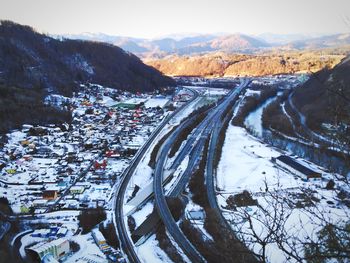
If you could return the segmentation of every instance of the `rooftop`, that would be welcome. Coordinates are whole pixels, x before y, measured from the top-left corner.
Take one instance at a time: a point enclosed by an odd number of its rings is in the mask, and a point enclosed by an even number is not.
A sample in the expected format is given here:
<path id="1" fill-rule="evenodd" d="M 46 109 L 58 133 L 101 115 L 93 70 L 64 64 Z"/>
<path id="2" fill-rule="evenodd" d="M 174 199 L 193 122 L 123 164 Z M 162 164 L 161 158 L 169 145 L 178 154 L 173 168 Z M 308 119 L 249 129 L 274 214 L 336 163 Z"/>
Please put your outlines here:
<path id="1" fill-rule="evenodd" d="M 288 165 L 298 171 L 306 175 L 310 175 L 321 174 L 303 165 L 291 157 L 286 155 L 282 155 L 276 158 L 277 159 L 282 162 Z"/>
<path id="2" fill-rule="evenodd" d="M 68 242 L 67 240 L 63 238 L 59 238 L 59 239 L 54 240 L 50 242 L 44 243 L 39 243 L 34 245 L 34 246 L 27 248 L 28 249 L 32 250 L 38 253 L 38 254 L 54 246 L 58 246 L 66 242 Z"/>

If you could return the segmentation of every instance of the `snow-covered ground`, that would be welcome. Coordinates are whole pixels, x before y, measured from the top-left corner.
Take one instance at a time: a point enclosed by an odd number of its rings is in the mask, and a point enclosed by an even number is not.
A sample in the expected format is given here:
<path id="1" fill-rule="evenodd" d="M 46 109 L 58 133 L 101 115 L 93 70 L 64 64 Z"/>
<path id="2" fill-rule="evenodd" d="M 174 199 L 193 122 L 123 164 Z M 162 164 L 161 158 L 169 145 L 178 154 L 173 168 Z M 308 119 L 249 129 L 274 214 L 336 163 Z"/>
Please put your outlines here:
<path id="1" fill-rule="evenodd" d="M 65 259 L 65 262 L 76 262 L 80 257 L 96 254 L 105 259 L 90 234 L 84 235 L 78 234 L 78 216 L 82 209 L 100 206 L 107 211 L 112 211 L 114 207 L 114 195 L 121 179 L 121 174 L 129 164 L 137 149 L 143 145 L 151 133 L 170 112 L 156 107 L 164 108 L 171 98 L 162 97 L 162 94 L 133 94 L 92 84 L 84 86 L 69 99 L 54 96 L 47 99 L 47 103 L 54 103 L 58 106 L 67 107 L 63 102 L 71 107 L 74 121 L 70 124 L 37 126 L 33 126 L 29 124 L 23 125 L 22 130 L 13 130 L 7 134 L 8 140 L 0 150 L 0 197 L 6 197 L 14 213 L 18 214 L 23 222 L 23 229 L 34 229 L 35 235 L 28 234 L 24 236 L 21 254 L 25 255 L 24 247 L 37 242 L 48 242 L 52 236 L 36 237 L 42 233 L 46 233 L 53 226 L 63 227 L 69 232 L 65 237 L 78 243 L 81 249 L 76 253 Z M 131 184 L 143 186 L 151 180 L 151 169 L 148 165 L 149 159 L 149 154 L 139 167 Z M 136 218 L 139 224 L 152 210 L 154 205 L 146 205 L 143 210 L 138 211 Z M 135 104 L 146 103 L 147 106 L 134 109 L 120 108 L 113 107 L 120 102 Z M 55 212 L 49 213 L 51 205 L 58 205 L 54 208 L 63 209 Z M 169 125 L 162 132 L 162 136 L 168 132 L 174 125 Z M 34 210 L 34 219 L 30 214 Z M 70 191 L 64 191 L 71 186 Z"/>
<path id="2" fill-rule="evenodd" d="M 205 86 L 185 86 L 183 87 L 193 89 L 201 93 L 206 96 L 222 96 L 228 93 L 229 91 L 228 89 L 218 88 L 213 88 Z"/>
<path id="3" fill-rule="evenodd" d="M 72 241 L 76 242 L 80 247 L 79 251 L 75 253 L 64 262 L 71 263 L 76 262 L 79 258 L 84 257 L 88 255 L 97 255 L 101 257 L 101 258 L 105 258 L 105 256 L 98 247 L 95 242 L 90 232 L 89 234 L 75 236 L 70 239 Z"/>
<path id="4" fill-rule="evenodd" d="M 145 107 L 148 108 L 159 107 L 163 108 L 169 101 L 169 99 L 165 98 L 159 98 L 155 97 L 150 99 L 145 102 Z"/>
<path id="5" fill-rule="evenodd" d="M 172 262 L 163 250 L 159 248 L 159 244 L 155 237 L 155 235 L 152 235 L 151 237 L 147 239 L 147 241 L 138 247 L 136 248 L 138 256 L 142 262 L 163 263 L 172 263 Z"/>
<path id="6" fill-rule="evenodd" d="M 142 103 L 146 101 L 148 99 L 146 98 L 132 98 L 128 99 L 124 101 L 123 102 L 123 103 L 136 104 Z"/>
<path id="7" fill-rule="evenodd" d="M 281 184 L 291 187 L 296 184 L 295 183 L 294 177 L 286 176 L 284 172 L 276 169 L 271 161 L 271 157 L 277 157 L 281 154 L 274 149 L 258 141 L 247 133 L 245 129 L 230 125 L 227 131 L 221 159 L 219 163 L 217 174 L 217 187 L 224 192 L 232 192 L 247 189 L 254 191 L 259 191 L 260 188 L 264 187 L 264 182 L 265 178 L 269 183 L 274 183 L 278 178 L 281 180 Z"/>
<path id="8" fill-rule="evenodd" d="M 308 237 L 313 239 L 325 220 L 334 224 L 347 222 L 350 212 L 347 207 L 339 202 L 335 191 L 325 189 L 328 180 L 335 177 L 329 174 L 325 174 L 323 170 L 312 163 L 300 160 L 303 164 L 323 174 L 323 179 L 316 179 L 305 181 L 290 172 L 279 167 L 271 161 L 271 158 L 281 156 L 281 152 L 261 142 L 247 133 L 245 129 L 230 125 L 227 130 L 222 156 L 217 169 L 217 198 L 225 217 L 239 234 L 242 239 L 247 241 L 252 232 L 248 222 L 245 218 L 250 215 L 254 229 L 262 237 L 266 236 L 268 232 L 267 227 L 269 223 L 264 221 L 267 216 L 256 206 L 241 207 L 235 212 L 227 208 L 227 198 L 231 195 L 241 193 L 245 190 L 249 191 L 260 206 L 265 208 L 269 215 L 273 215 L 277 208 L 273 204 L 274 200 L 272 196 L 289 200 L 288 205 L 284 201 L 288 216 L 285 221 L 285 228 L 288 234 L 303 241 Z M 287 257 L 278 247 L 274 241 L 267 245 L 267 256 L 270 262 L 288 262 Z M 300 200 L 304 200 L 302 196 L 311 193 L 314 199 L 314 205 L 300 210 L 296 204 Z M 255 242 L 248 244 L 250 248 L 259 253 L 261 246 Z M 302 255 L 303 247 L 298 246 L 298 253 Z M 338 186 L 342 185 L 341 182 L 335 181 Z M 320 215 L 323 219 L 314 215 Z"/>
<path id="9" fill-rule="evenodd" d="M 136 228 L 140 226 L 146 219 L 147 216 L 152 213 L 152 212 L 154 208 L 153 202 L 148 202 L 139 210 L 132 214 L 132 216 L 135 220 L 136 226 Z"/>
<path id="10" fill-rule="evenodd" d="M 188 105 L 178 114 L 170 121 L 170 124 L 175 125 L 179 124 L 181 121 L 182 120 L 184 119 L 197 108 L 198 108 L 198 106 L 202 100 L 202 97 L 197 97 L 192 103 Z"/>
<path id="11" fill-rule="evenodd" d="M 196 204 L 191 200 L 189 199 L 187 204 L 185 208 L 185 215 L 188 220 L 190 220 L 192 225 L 201 231 L 202 235 L 202 237 L 206 240 L 211 241 L 215 240 L 213 238 L 207 231 L 204 227 L 204 217 L 203 218 L 193 218 L 191 215 L 191 213 L 196 212 L 203 213 L 203 214 L 205 217 L 205 213 L 202 207 Z"/>

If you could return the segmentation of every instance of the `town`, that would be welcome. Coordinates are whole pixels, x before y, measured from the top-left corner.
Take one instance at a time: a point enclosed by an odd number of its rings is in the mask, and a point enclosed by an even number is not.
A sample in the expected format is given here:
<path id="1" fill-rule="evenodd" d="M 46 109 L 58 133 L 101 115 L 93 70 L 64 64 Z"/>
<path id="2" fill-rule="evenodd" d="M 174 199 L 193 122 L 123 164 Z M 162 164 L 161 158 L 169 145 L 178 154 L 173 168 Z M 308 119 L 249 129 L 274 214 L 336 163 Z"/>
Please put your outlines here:
<path id="1" fill-rule="evenodd" d="M 326 1 L 230 0 L 184 1 L 160 0 L 149 1 L 81 0 L 68 1 L 48 0 L 1 0 L 0 17 L 0 263 L 348 263 L 350 257 L 350 0 Z"/>
<path id="2" fill-rule="evenodd" d="M 159 235 L 159 230 L 152 230 L 158 223 L 159 217 L 155 212 L 153 176 L 158 164 L 151 162 L 157 152 L 160 143 L 175 129 L 185 128 L 193 118 L 212 105 L 219 105 L 232 96 L 236 97 L 234 118 L 244 113 L 243 109 L 246 101 L 253 97 L 258 97 L 271 87 L 278 86 L 275 99 L 306 80 L 306 76 L 287 75 L 256 78 L 251 80 L 243 78 L 227 78 L 208 81 L 204 79 L 192 78 L 178 80 L 188 85 L 171 91 L 134 94 L 93 84 L 80 85 L 80 89 L 70 98 L 57 95 L 48 95 L 45 100 L 48 105 L 71 111 L 72 119 L 71 124 L 63 123 L 58 125 L 38 126 L 24 124 L 21 129 L 14 130 L 7 134 L 2 147 L 0 190 L 2 210 L 1 237 L 10 230 L 10 222 L 17 227 L 18 233 L 12 240 L 11 246 L 18 259 L 33 262 L 126 262 L 134 256 L 132 250 L 121 249 L 130 237 L 136 245 L 140 258 L 148 262 L 159 259 L 171 262 L 164 253 L 155 242 L 154 237 Z M 255 134 L 259 140 L 246 133 L 261 130 L 263 111 L 258 109 L 267 105 L 261 104 L 257 110 L 249 113 L 244 124 L 247 130 L 231 125 L 228 129 L 221 159 L 217 166 L 216 190 L 213 197 L 218 203 L 217 211 L 221 211 L 225 221 L 230 222 L 242 240 L 249 240 L 250 231 L 245 222 L 259 213 L 258 207 L 271 200 L 270 186 L 282 195 L 292 196 L 295 200 L 287 205 L 297 208 L 290 220 L 307 215 L 309 211 L 302 212 L 298 209 L 309 206 L 309 197 L 316 202 L 322 199 L 317 209 L 330 209 L 336 214 L 346 216 L 348 212 L 341 213 L 348 199 L 345 195 L 340 202 L 328 194 L 336 187 L 347 194 L 347 187 L 326 169 L 293 155 L 289 152 L 269 146 L 262 135 Z M 192 151 L 182 144 L 175 158 L 168 159 L 169 164 L 162 165 L 173 171 L 164 175 L 164 190 L 169 197 L 188 173 L 188 168 L 198 161 L 202 154 L 190 156 L 187 160 L 184 155 Z M 205 203 L 198 202 L 192 179 L 189 183 L 192 195 L 184 209 L 185 221 L 190 221 L 194 228 L 202 232 L 202 238 L 214 239 L 205 228 L 208 218 Z M 283 253 L 274 251 L 273 259 L 284 257 Z M 250 248 L 259 254 L 259 241 Z M 232 154 L 239 158 L 241 163 L 231 162 Z M 242 172 L 234 177 L 229 176 L 237 169 Z M 266 253 L 272 253 L 274 243 L 266 249 Z M 231 140 L 233 133 L 240 143 Z M 304 195 L 312 189 L 313 193 L 310 197 Z M 235 89 L 221 88 L 225 83 L 227 88 L 233 85 Z M 193 146 L 206 137 L 202 135 Z M 248 172 L 254 177 L 246 177 L 244 171 Z M 191 137 L 200 131 L 199 125 Z M 202 189 L 200 183 L 195 186 L 204 191 L 209 189 Z M 227 149 L 233 142 L 234 150 Z M 191 255 L 184 246 L 182 251 Z M 299 225 L 292 225 L 300 232 Z M 128 225 L 122 228 L 125 219 Z M 192 141 L 190 136 L 185 144 Z"/>
<path id="3" fill-rule="evenodd" d="M 71 124 L 51 125 L 45 127 L 25 124 L 22 129 L 13 131 L 7 135 L 8 140 L 1 149 L 1 157 L 0 196 L 5 197 L 13 214 L 14 221 L 23 219 L 21 229 L 33 228 L 22 240 L 22 248 L 21 252 L 24 259 L 34 252 L 41 257 L 54 247 L 59 247 L 62 251 L 58 258 L 62 258 L 63 253 L 66 257 L 72 254 L 67 239 L 79 233 L 78 222 L 78 216 L 81 210 L 100 208 L 105 211 L 112 211 L 114 187 L 118 185 L 122 172 L 126 168 L 137 151 L 144 143 L 163 118 L 189 99 L 190 95 L 184 91 L 177 91 L 175 96 L 157 93 L 149 94 L 133 94 L 103 87 L 99 85 L 90 84 L 86 86 L 81 85 L 80 90 L 71 98 L 55 95 L 51 95 L 46 98 L 46 103 L 72 111 L 73 120 Z M 96 228 L 92 233 L 92 237 L 99 249 L 94 248 L 92 255 L 88 253 L 89 247 L 74 256 L 80 262 L 105 262 L 106 255 L 112 261 L 121 260 L 123 256 L 119 252 L 107 245 L 101 232 Z M 75 240 L 83 248 L 88 240 Z M 35 244 L 28 248 L 26 244 Z M 78 255 L 84 255 L 83 259 Z"/>

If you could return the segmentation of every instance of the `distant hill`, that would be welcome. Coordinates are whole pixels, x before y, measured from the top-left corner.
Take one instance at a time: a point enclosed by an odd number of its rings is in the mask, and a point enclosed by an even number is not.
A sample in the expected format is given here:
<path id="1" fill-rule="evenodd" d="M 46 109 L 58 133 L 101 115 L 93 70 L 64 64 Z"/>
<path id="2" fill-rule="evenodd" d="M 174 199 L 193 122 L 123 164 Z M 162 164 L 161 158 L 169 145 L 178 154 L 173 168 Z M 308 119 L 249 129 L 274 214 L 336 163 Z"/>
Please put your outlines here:
<path id="1" fill-rule="evenodd" d="M 153 39 L 147 39 L 127 37 L 117 36 L 108 35 L 100 33 L 83 33 L 85 34 L 71 35 L 65 35 L 64 37 L 71 39 L 79 39 L 86 40 L 109 43 L 120 47 L 125 50 L 136 54 L 142 57 L 145 57 L 154 54 L 156 55 L 163 54 L 175 53 L 182 49 L 194 44 L 201 43 L 214 39 L 216 37 L 213 35 L 205 35 L 185 36 L 178 39 L 172 37 L 168 37 Z"/>
<path id="2" fill-rule="evenodd" d="M 301 40 L 305 41 L 305 40 L 313 38 L 313 36 L 301 34 L 281 34 L 267 33 L 263 33 L 261 34 L 255 36 L 255 37 L 266 42 L 276 46 L 281 45 L 287 44 L 292 42 L 301 41 Z"/>
<path id="3" fill-rule="evenodd" d="M 333 47 L 338 47 L 343 46 L 350 45 L 350 34 L 337 34 L 333 35 L 325 36 L 314 38 L 305 39 L 303 40 L 293 41 L 285 46 L 291 49 L 317 49 Z"/>
<path id="4" fill-rule="evenodd" d="M 256 38 L 241 34 L 235 34 L 233 35 L 223 36 L 216 39 L 215 39 L 209 43 L 211 43 L 211 47 L 217 50 L 227 51 L 229 52 L 243 50 L 250 50 L 260 48 L 270 47 L 271 45 L 264 41 L 260 40 Z"/>
<path id="5" fill-rule="evenodd" d="M 264 41 L 253 37 L 242 34 L 236 34 L 220 36 L 212 35 L 199 35 L 184 37 L 177 39 L 170 37 L 155 39 L 151 40 L 125 37 L 112 36 L 101 34 L 85 34 L 81 35 L 69 35 L 66 37 L 77 39 L 83 39 L 107 42 L 121 47 L 126 50 L 137 54 L 143 58 L 155 53 L 176 54 L 187 55 L 197 53 L 218 51 L 233 52 L 251 52 L 259 48 L 271 47 L 271 45 Z"/>
<path id="6" fill-rule="evenodd" d="M 171 36 L 155 39 L 149 39 L 126 37 L 114 36 L 98 33 L 96 34 L 87 33 L 79 35 L 67 35 L 68 38 L 106 42 L 120 47 L 127 51 L 131 52 L 144 59 L 158 58 L 162 58 L 169 55 L 195 56 L 199 54 L 204 54 L 222 52 L 230 54 L 235 53 L 254 54 L 269 50 L 297 50 L 314 49 L 333 48 L 350 45 L 350 34 L 340 34 L 318 37 L 312 35 L 292 34 L 278 34 L 266 33 L 254 36 L 250 36 L 243 34 L 223 34 L 219 35 L 211 34 L 193 34 L 188 36 L 184 35 L 178 36 Z"/>
<path id="7" fill-rule="evenodd" d="M 28 88 L 40 87 L 50 92 L 54 92 L 66 95 L 70 95 L 73 86 L 78 82 L 90 82 L 130 91 L 150 91 L 174 84 L 173 80 L 164 76 L 155 69 L 146 65 L 136 56 L 110 44 L 87 41 L 75 40 L 60 40 L 35 32 L 31 27 L 19 25 L 9 21 L 2 21 L 0 25 L 0 82 L 8 86 L 12 86 Z"/>
<path id="8" fill-rule="evenodd" d="M 126 51 L 133 53 L 139 53 L 148 52 L 151 50 L 147 47 L 144 47 L 144 42 L 148 41 L 146 39 L 117 36 L 109 35 L 101 33 L 81 33 L 83 34 L 71 35 L 64 35 L 63 37 L 68 39 L 83 40 L 97 42 L 108 43 L 119 47 Z M 58 37 L 57 35 L 56 38 Z"/>
<path id="9" fill-rule="evenodd" d="M 188 56 L 169 56 L 158 59 L 144 60 L 147 64 L 154 67 L 169 76 L 191 76 L 212 77 L 227 76 L 225 77 L 236 76 L 257 76 L 301 73 L 316 72 L 326 67 L 331 68 L 340 62 L 345 55 L 346 51 L 338 50 L 320 50 L 322 51 L 292 52 L 287 51 L 270 52 L 259 54 L 239 54 L 211 53 L 202 55 Z"/>

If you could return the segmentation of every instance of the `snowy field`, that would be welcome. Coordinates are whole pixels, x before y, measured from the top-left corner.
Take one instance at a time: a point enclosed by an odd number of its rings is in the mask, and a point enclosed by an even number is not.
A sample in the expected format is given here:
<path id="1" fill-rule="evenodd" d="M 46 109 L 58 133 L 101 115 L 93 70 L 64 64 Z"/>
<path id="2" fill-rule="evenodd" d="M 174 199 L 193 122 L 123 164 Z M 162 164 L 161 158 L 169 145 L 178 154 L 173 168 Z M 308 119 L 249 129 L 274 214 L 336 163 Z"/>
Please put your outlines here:
<path id="1" fill-rule="evenodd" d="M 170 263 L 172 262 L 163 250 L 159 248 L 159 242 L 155 239 L 155 235 L 152 235 L 147 241 L 137 248 L 137 253 L 139 257 L 142 262 L 163 263 Z"/>
<path id="2" fill-rule="evenodd" d="M 160 107 L 163 108 L 169 101 L 169 99 L 165 98 L 152 98 L 148 100 L 145 103 L 145 107 L 148 108 Z"/>
<path id="3" fill-rule="evenodd" d="M 183 86 L 186 88 L 190 88 L 195 90 L 203 94 L 203 95 L 210 96 L 221 96 L 226 95 L 229 91 L 228 89 L 218 88 L 212 88 L 204 86 Z"/>
<path id="4" fill-rule="evenodd" d="M 123 103 L 132 104 L 137 104 L 145 102 L 147 99 L 148 98 L 132 98 L 128 99 L 124 101 L 123 102 Z"/>
<path id="5" fill-rule="evenodd" d="M 226 138 L 223 148 L 223 152 L 222 157 L 219 163 L 217 175 L 217 187 L 224 192 L 234 192 L 246 189 L 253 191 L 259 191 L 264 185 L 265 178 L 269 184 L 275 183 L 277 179 L 280 179 L 280 183 L 288 187 L 298 186 L 293 176 L 286 175 L 284 172 L 274 167 L 273 163 L 270 161 L 271 157 L 277 157 L 281 154 L 274 149 L 266 145 L 261 143 L 248 134 L 244 129 L 230 125 L 227 131 Z"/>
<path id="6" fill-rule="evenodd" d="M 238 231 L 240 239 L 247 240 L 252 237 L 252 229 L 262 238 L 267 237 L 269 233 L 268 228 L 273 224 L 268 217 L 278 211 L 284 211 L 284 215 L 278 214 L 285 224 L 283 229 L 275 229 L 275 233 L 289 235 L 291 240 L 298 240 L 304 243 L 308 238 L 315 239 L 317 233 L 325 222 L 331 222 L 335 224 L 343 224 L 349 219 L 349 209 L 343 204 L 338 202 L 336 191 L 324 189 L 332 175 L 324 173 L 321 168 L 308 162 L 302 162 L 307 166 L 312 168 L 322 173 L 324 179 L 310 179 L 306 181 L 277 166 L 271 161 L 271 157 L 277 157 L 283 154 L 275 149 L 259 141 L 247 133 L 245 129 L 230 125 L 227 131 L 221 159 L 218 166 L 217 175 L 218 202 L 226 219 L 231 223 L 234 230 Z M 241 193 L 245 190 L 249 191 L 260 206 L 267 210 L 265 214 L 256 206 L 246 206 L 237 208 L 237 211 L 230 210 L 227 206 L 227 198 L 231 195 Z M 295 262 L 291 259 L 287 260 L 287 256 L 279 248 L 272 238 L 267 242 L 266 255 L 270 262 Z M 261 245 L 252 242 L 247 245 L 257 253 L 261 253 Z M 313 205 L 300 206 L 300 202 L 304 202 L 308 197 L 312 197 Z M 294 246 L 299 256 L 304 253 L 303 246 Z M 247 218 L 251 218 L 252 226 L 248 223 Z M 342 186 L 340 182 L 336 181 L 337 186 Z M 278 203 L 276 199 L 285 201 Z"/>

